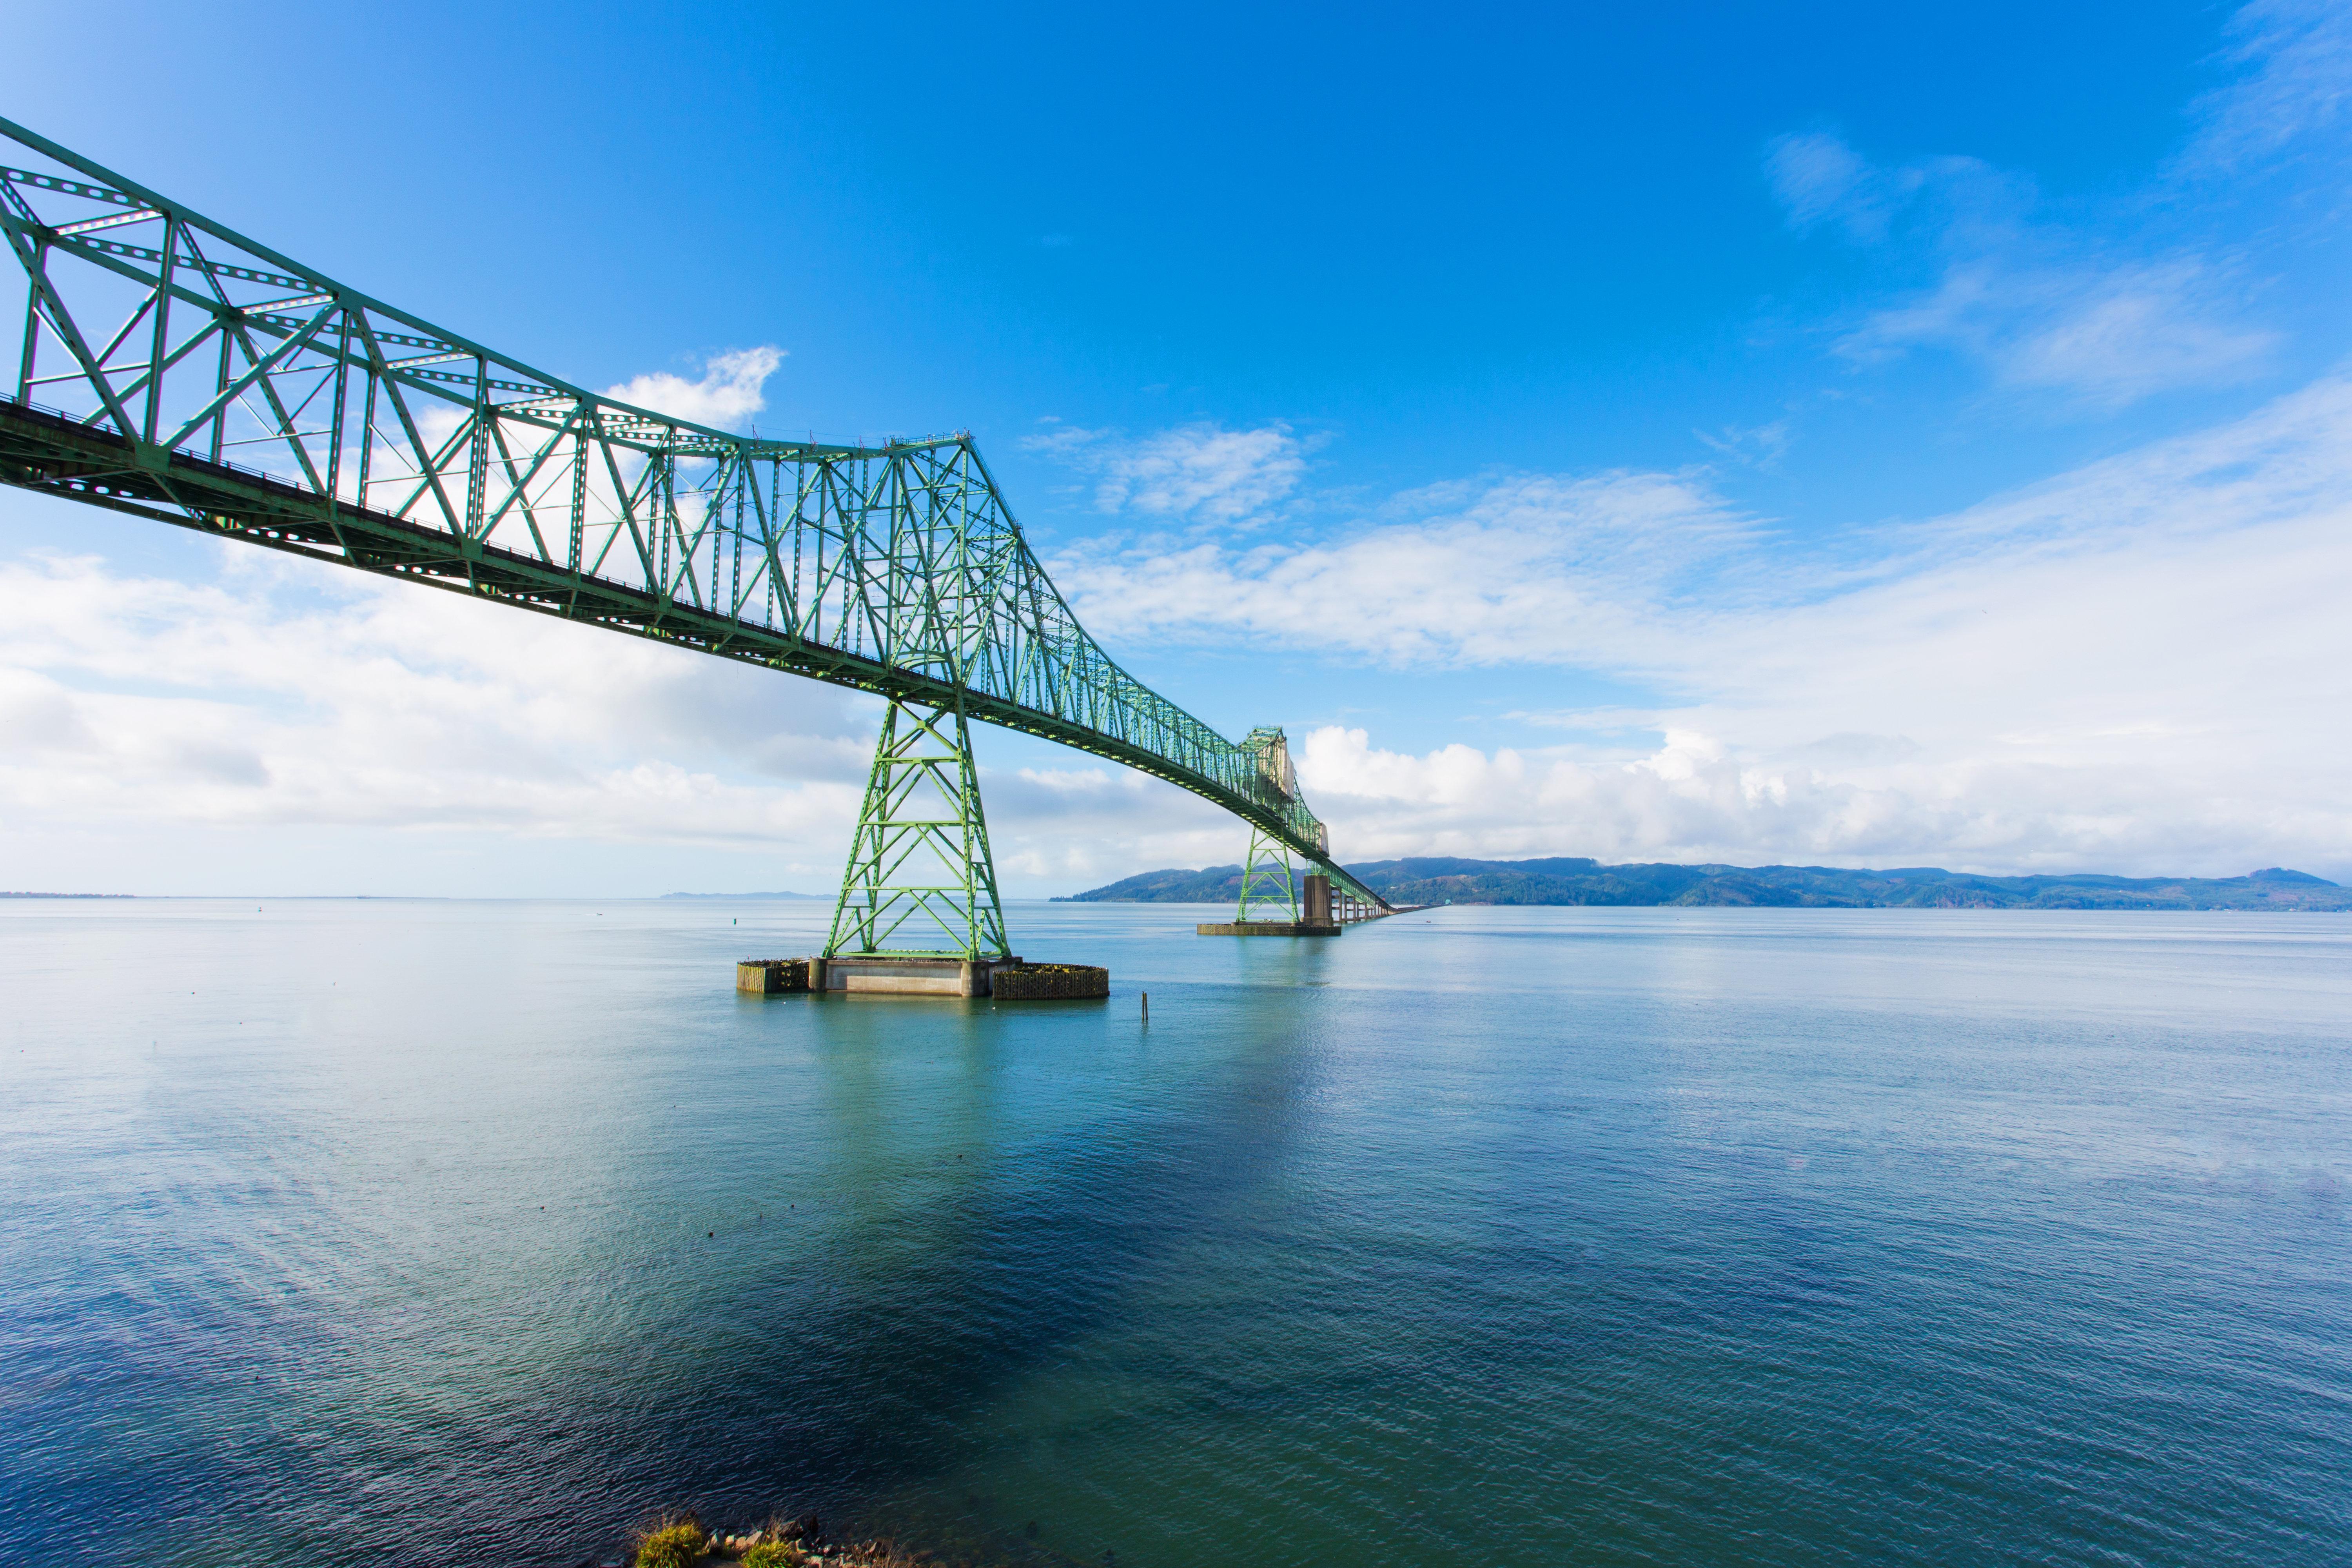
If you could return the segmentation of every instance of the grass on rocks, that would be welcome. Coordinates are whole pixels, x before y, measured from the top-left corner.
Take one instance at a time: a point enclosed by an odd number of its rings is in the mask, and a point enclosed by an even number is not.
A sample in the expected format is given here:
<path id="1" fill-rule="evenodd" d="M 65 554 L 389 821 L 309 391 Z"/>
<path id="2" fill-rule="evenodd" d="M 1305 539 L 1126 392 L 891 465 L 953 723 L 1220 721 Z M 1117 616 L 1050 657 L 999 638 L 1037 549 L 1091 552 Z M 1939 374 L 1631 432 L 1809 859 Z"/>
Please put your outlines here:
<path id="1" fill-rule="evenodd" d="M 641 1536 L 634 1559 L 635 1568 L 698 1568 L 709 1552 L 710 1541 L 698 1521 L 690 1515 L 681 1519 L 665 1521 Z"/>

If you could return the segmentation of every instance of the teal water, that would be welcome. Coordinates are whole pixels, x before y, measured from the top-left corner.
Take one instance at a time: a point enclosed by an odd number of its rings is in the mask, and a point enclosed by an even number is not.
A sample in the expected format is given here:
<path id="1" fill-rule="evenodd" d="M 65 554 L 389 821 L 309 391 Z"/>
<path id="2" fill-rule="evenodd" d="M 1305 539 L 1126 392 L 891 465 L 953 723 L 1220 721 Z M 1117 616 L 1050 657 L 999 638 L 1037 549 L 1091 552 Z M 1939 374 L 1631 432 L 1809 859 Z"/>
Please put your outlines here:
<path id="1" fill-rule="evenodd" d="M 1018 905 L 1011 915 L 1028 956 L 1110 964 L 1107 1005 L 737 997 L 733 960 L 810 951 L 824 910 L 814 904 L 5 901 L 0 927 L 0 1561 L 23 1563 L 128 1532 L 149 1563 L 575 1563 L 613 1559 L 629 1525 L 665 1506 L 745 1522 L 782 1509 L 1013 1559 L 1164 1568 L 1322 1563 L 2326 1563 L 2352 1553 L 2352 918 L 2124 913 L 1444 909 L 1300 942 L 1193 938 L 1185 908 Z"/>

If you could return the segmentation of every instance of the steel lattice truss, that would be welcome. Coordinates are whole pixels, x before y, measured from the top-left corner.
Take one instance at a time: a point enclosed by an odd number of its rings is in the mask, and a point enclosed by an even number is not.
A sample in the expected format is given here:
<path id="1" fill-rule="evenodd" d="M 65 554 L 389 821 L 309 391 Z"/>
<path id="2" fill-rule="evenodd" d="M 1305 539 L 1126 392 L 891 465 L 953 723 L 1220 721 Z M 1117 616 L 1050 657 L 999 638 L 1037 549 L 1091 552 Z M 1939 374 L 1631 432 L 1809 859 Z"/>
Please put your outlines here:
<path id="1" fill-rule="evenodd" d="M 0 167 L 0 222 L 27 284 L 15 398 L 0 397 L 0 479 L 22 487 L 794 673 L 1039 735 L 1168 779 L 1227 808 L 1379 904 L 1330 860 L 1326 833 L 1260 736 L 1237 745 L 1133 679 L 1085 632 L 1034 557 L 968 435 L 860 446 L 761 439 L 698 426 L 580 389 L 332 280 L 3 119 L 25 167 Z"/>
<path id="2" fill-rule="evenodd" d="M 1301 921 L 1297 884 L 1284 844 L 1276 835 L 1254 828 L 1247 857 L 1244 860 L 1235 918 L 1237 922 L 1251 922 L 1254 904 L 1269 903 L 1276 906 L 1281 920 L 1294 924 Z"/>
<path id="3" fill-rule="evenodd" d="M 965 716 L 953 710 L 927 710 L 894 700 L 886 711 L 858 825 L 855 832 L 825 955 L 904 951 L 909 940 L 927 943 L 915 951 L 972 958 L 1010 956 Z"/>

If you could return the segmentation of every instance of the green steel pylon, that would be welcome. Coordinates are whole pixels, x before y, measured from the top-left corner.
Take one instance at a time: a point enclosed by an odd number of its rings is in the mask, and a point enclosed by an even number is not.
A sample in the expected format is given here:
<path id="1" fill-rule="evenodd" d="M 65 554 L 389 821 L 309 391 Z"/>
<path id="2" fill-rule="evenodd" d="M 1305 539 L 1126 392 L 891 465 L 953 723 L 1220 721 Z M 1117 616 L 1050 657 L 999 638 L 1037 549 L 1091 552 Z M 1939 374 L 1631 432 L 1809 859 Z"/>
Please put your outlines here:
<path id="1" fill-rule="evenodd" d="M 1248 858 L 1244 863 L 1236 921 L 1249 923 L 1253 901 L 1279 904 L 1286 912 L 1281 918 L 1295 925 L 1301 919 L 1297 898 L 1297 891 L 1286 845 L 1278 837 L 1254 826 Z"/>
<path id="2" fill-rule="evenodd" d="M 969 721 L 960 706 L 948 709 L 894 700 L 887 710 L 824 956 L 882 954 L 974 959 L 1010 956 L 970 741 Z"/>

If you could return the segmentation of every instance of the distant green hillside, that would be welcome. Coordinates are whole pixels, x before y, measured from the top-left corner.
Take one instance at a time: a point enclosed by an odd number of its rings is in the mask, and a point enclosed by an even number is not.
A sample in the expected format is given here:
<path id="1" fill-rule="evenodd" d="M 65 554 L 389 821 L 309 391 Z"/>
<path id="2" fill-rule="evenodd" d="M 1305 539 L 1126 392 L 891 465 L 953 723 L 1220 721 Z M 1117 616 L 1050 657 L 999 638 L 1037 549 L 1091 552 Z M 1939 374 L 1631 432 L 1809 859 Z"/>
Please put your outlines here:
<path id="1" fill-rule="evenodd" d="M 1929 868 L 1877 870 L 1811 867 L 1645 864 L 1609 865 L 1577 858 L 1506 861 L 1428 858 L 1351 865 L 1348 870 L 1392 902 L 1538 905 L 2011 908 L 2352 910 L 2352 890 L 2305 873 L 2274 868 L 2231 879 L 2130 878 L 2094 874 L 1990 878 Z M 1168 870 L 1142 874 L 1076 896 L 1075 901 L 1231 902 L 1239 896 L 1240 866 Z"/>

